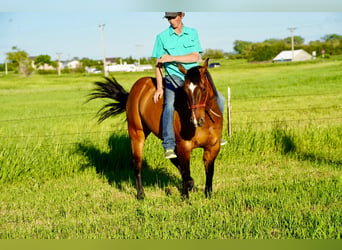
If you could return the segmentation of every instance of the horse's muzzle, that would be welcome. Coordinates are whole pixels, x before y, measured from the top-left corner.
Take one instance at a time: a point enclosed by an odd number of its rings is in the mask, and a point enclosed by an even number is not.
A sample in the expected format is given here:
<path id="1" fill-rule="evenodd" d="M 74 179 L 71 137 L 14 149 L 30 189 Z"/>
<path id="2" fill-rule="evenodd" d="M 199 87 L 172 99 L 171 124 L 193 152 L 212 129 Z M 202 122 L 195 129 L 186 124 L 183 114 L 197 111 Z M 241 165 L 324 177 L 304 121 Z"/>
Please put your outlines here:
<path id="1" fill-rule="evenodd" d="M 204 125 L 205 119 L 203 118 L 196 118 L 195 114 L 196 113 L 192 112 L 192 115 L 190 119 L 191 124 L 193 124 L 195 128 L 196 127 L 202 127 Z"/>

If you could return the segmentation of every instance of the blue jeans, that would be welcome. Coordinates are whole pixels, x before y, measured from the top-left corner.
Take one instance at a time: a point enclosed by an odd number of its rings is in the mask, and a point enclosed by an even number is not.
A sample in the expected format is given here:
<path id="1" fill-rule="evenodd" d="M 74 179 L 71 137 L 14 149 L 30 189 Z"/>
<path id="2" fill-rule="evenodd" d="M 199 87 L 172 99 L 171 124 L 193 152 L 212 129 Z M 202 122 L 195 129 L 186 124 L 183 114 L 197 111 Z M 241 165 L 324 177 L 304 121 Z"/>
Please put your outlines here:
<path id="1" fill-rule="evenodd" d="M 173 124 L 174 118 L 174 113 L 175 109 L 174 105 L 176 94 L 178 88 L 183 86 L 184 85 L 184 81 L 180 78 L 174 75 L 172 77 L 172 80 L 170 76 L 166 76 L 165 78 L 164 99 L 164 107 L 162 115 L 162 135 L 163 139 L 162 146 L 163 146 L 165 150 L 170 149 L 175 149 L 175 137 Z M 173 82 L 175 81 L 176 83 Z"/>
<path id="2" fill-rule="evenodd" d="M 184 86 L 184 81 L 180 78 L 172 74 L 172 80 L 170 76 L 165 77 L 164 100 L 164 107 L 162 115 L 162 134 L 163 140 L 162 145 L 165 150 L 170 149 L 174 150 L 176 145 L 175 140 L 174 127 L 173 129 L 174 113 L 175 109 L 174 105 L 176 94 L 178 88 Z M 217 90 L 218 95 L 217 98 L 217 102 L 222 114 L 224 110 L 225 99 L 223 95 Z"/>

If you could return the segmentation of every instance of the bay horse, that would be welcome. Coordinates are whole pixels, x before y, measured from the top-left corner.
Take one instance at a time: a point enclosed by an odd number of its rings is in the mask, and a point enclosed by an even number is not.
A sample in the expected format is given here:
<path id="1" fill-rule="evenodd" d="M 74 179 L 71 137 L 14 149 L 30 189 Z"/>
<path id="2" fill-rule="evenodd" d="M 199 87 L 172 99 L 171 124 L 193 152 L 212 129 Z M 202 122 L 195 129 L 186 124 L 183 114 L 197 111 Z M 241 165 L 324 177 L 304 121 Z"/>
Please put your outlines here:
<path id="1" fill-rule="evenodd" d="M 208 71 L 208 59 L 206 59 L 203 66 L 197 66 L 187 70 L 179 63 L 178 68 L 185 76 L 184 86 L 178 90 L 175 105 L 174 126 L 176 142 L 175 152 L 178 157 L 170 160 L 178 169 L 182 178 L 182 188 L 181 195 L 186 198 L 189 198 L 189 191 L 194 187 L 194 181 L 190 174 L 190 155 L 193 148 L 203 148 L 203 158 L 206 176 L 205 193 L 205 197 L 210 197 L 212 192 L 212 185 L 214 170 L 214 162 L 220 150 L 220 141 L 222 130 L 223 117 L 216 100 L 217 93 L 211 77 Z M 116 101 L 107 104 L 99 110 L 99 122 L 103 121 L 109 117 L 114 116 L 125 111 L 128 125 L 128 131 L 131 142 L 131 146 L 136 183 L 137 193 L 137 199 L 143 199 L 145 196 L 142 183 L 142 172 L 143 148 L 145 140 L 151 132 L 159 138 L 162 139 L 162 132 L 161 119 L 163 108 L 163 98 L 156 103 L 153 102 L 153 98 L 156 88 L 156 79 L 151 77 L 143 77 L 137 80 L 132 87 L 129 93 L 125 91 L 123 87 L 113 78 L 105 77 L 106 82 L 94 82 L 97 86 L 93 93 L 90 94 L 89 101 L 98 98 L 108 98 Z"/>

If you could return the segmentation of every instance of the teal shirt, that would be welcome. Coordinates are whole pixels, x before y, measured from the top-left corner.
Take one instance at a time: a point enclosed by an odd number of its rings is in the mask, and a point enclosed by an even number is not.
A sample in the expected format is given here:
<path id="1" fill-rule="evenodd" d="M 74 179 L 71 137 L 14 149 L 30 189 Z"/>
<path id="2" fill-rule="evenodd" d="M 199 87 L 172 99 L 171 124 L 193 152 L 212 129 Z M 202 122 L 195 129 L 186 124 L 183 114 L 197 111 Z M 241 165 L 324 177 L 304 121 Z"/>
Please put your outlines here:
<path id="1" fill-rule="evenodd" d="M 159 58 L 165 54 L 168 54 L 172 56 L 186 55 L 193 52 L 197 52 L 202 53 L 202 49 L 199 40 L 197 31 L 195 29 L 187 27 L 183 25 L 182 32 L 180 35 L 176 34 L 171 26 L 167 29 L 157 35 L 152 53 L 152 57 Z M 175 75 L 184 80 L 184 75 L 179 71 L 177 65 L 174 63 L 165 63 L 164 66 L 166 69 L 167 74 Z M 188 69 L 198 65 L 197 61 L 194 63 L 186 63 L 182 65 L 187 69 Z"/>

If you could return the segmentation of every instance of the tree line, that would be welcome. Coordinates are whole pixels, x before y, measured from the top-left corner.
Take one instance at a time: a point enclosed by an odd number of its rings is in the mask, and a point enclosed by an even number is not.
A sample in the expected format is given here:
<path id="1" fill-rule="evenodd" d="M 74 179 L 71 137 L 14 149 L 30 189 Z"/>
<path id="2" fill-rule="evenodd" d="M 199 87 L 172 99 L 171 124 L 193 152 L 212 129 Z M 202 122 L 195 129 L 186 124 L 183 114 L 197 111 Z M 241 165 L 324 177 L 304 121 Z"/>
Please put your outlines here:
<path id="1" fill-rule="evenodd" d="M 42 74 L 51 73 L 57 72 L 58 65 L 58 61 L 53 61 L 49 55 L 40 55 L 31 59 L 26 51 L 14 46 L 11 52 L 6 52 L 7 68 L 8 71 L 13 71 L 18 74 L 24 76 L 29 76 L 35 71 Z M 103 60 L 96 60 L 84 57 L 85 58 L 81 58 L 75 57 L 71 60 L 76 60 L 80 62 L 80 67 L 73 69 L 64 68 L 62 71 L 63 73 L 78 72 L 85 72 L 85 67 L 93 67 L 99 70 L 103 70 Z M 113 62 L 118 64 L 123 61 L 129 64 L 133 64 L 138 63 L 138 60 L 133 58 L 131 56 L 123 59 L 119 58 L 115 58 Z M 140 64 L 151 64 L 155 63 L 155 60 L 151 58 L 140 58 Z M 0 71 L 5 71 L 5 65 L 0 63 Z M 51 66 L 52 70 L 41 69 L 45 66 Z"/>
<path id="2" fill-rule="evenodd" d="M 262 42 L 251 42 L 247 41 L 239 40 L 234 41 L 234 53 L 226 55 L 230 58 L 242 58 L 246 59 L 250 62 L 267 61 L 271 60 L 278 55 L 281 51 L 286 50 L 292 50 L 292 37 L 288 37 L 284 39 L 268 39 Z M 338 55 L 342 54 L 342 36 L 335 34 L 330 34 L 321 38 L 321 40 L 311 41 L 307 44 L 304 44 L 304 39 L 300 36 L 294 36 L 294 50 L 301 49 L 306 51 L 311 54 L 314 50 L 316 52 L 316 56 L 321 56 L 323 51 L 326 58 L 332 55 Z"/>
<path id="3" fill-rule="evenodd" d="M 233 53 L 227 53 L 222 50 L 214 49 L 206 49 L 201 58 L 206 58 L 217 59 L 221 58 L 238 59 L 247 59 L 248 62 L 270 61 L 283 50 L 291 50 L 292 46 L 292 37 L 288 37 L 284 39 L 268 39 L 262 42 L 254 42 L 239 40 L 234 41 Z M 302 49 L 311 54 L 314 50 L 317 57 L 322 56 L 322 51 L 327 59 L 332 55 L 338 55 L 342 54 L 342 36 L 337 34 L 330 34 L 321 38 L 321 40 L 311 41 L 307 44 L 304 43 L 304 39 L 300 36 L 294 36 L 294 49 Z M 27 52 L 17 47 L 12 47 L 12 51 L 7 53 L 8 67 L 9 71 L 13 70 L 21 75 L 26 76 L 30 75 L 35 70 Z M 82 68 L 78 69 L 78 72 L 83 72 L 85 67 L 94 67 L 100 70 L 103 70 L 103 64 L 102 60 L 95 60 L 87 58 L 73 58 L 81 62 Z M 43 65 L 50 65 L 56 69 L 57 69 L 57 61 L 52 61 L 50 55 L 40 55 L 34 59 L 33 62 L 37 69 L 38 68 Z M 150 58 L 140 58 L 140 64 L 150 64 L 154 65 L 156 59 Z M 131 57 L 121 59 L 130 64 L 138 63 L 138 60 Z M 0 71 L 4 71 L 4 64 L 0 64 Z M 120 63 L 120 58 L 116 58 L 114 63 Z"/>

